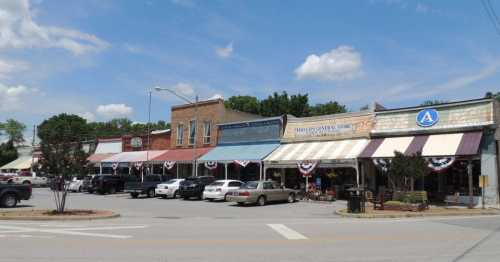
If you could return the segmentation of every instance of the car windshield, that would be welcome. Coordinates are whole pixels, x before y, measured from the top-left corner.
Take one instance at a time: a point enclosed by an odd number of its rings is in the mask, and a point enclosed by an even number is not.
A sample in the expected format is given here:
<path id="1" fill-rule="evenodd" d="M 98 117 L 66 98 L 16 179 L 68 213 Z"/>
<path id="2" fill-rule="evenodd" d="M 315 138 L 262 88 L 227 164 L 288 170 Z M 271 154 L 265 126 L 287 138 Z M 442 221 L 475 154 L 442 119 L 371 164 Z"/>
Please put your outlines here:
<path id="1" fill-rule="evenodd" d="M 176 179 L 173 179 L 166 181 L 165 184 L 173 184 L 178 180 Z"/>
<path id="2" fill-rule="evenodd" d="M 246 189 L 257 189 L 259 183 L 256 181 L 250 181 L 252 182 L 248 182 L 244 184 L 241 188 Z"/>
<path id="3" fill-rule="evenodd" d="M 223 186 L 225 182 L 221 182 L 220 181 L 212 183 L 211 182 L 210 186 Z"/>

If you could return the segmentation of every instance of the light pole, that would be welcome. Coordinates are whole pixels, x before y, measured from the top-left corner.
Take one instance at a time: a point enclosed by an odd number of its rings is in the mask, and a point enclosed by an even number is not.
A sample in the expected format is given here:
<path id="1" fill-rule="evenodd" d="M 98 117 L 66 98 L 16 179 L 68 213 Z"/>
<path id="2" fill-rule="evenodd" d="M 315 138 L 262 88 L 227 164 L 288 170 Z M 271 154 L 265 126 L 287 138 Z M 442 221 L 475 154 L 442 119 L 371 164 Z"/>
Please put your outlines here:
<path id="1" fill-rule="evenodd" d="M 192 172 L 193 176 L 197 176 L 197 162 L 196 158 L 197 154 L 196 155 L 197 143 L 197 137 L 198 115 L 198 105 L 199 99 L 198 95 L 195 95 L 195 101 L 194 103 L 189 99 L 173 90 L 168 88 L 158 87 L 159 86 L 155 87 L 154 86 L 154 90 L 159 91 L 166 91 L 181 99 L 189 104 L 194 105 L 194 124 L 193 145 L 193 170 Z M 188 137 L 188 143 L 189 141 L 189 135 Z"/>
<path id="2" fill-rule="evenodd" d="M 146 161 L 147 165 L 146 166 L 147 175 L 151 174 L 150 173 L 149 153 L 149 152 L 151 148 L 150 141 L 150 136 L 151 132 L 150 128 L 151 118 L 151 111 L 152 95 L 152 91 L 150 88 L 149 92 L 148 105 L 148 114 L 147 133 L 147 148 Z M 142 174 L 141 179 L 142 181 L 142 183 L 144 179 Z"/>

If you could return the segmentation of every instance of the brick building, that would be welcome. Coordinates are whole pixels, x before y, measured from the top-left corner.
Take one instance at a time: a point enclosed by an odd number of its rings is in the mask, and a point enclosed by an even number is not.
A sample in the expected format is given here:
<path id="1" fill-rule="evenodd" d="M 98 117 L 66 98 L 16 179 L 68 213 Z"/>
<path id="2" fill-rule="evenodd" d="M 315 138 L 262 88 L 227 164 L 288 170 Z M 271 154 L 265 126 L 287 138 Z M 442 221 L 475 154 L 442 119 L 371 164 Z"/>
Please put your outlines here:
<path id="1" fill-rule="evenodd" d="M 138 151 L 144 151 L 148 149 L 148 136 L 146 135 L 135 136 L 131 135 L 124 135 L 122 138 L 123 152 Z M 151 145 L 150 150 L 166 150 L 170 148 L 171 144 L 171 133 L 169 129 L 165 130 L 152 131 L 149 138 Z"/>
<path id="2" fill-rule="evenodd" d="M 198 103 L 198 123 L 200 124 L 195 125 L 195 104 L 188 104 L 171 107 L 171 123 L 172 131 L 171 148 L 192 148 L 194 140 L 194 126 L 196 126 L 196 145 L 198 148 L 205 147 L 212 147 L 216 145 L 217 141 L 217 125 L 223 123 L 242 121 L 260 118 L 260 116 L 225 108 L 223 99 L 216 99 L 212 100 L 202 101 Z"/>

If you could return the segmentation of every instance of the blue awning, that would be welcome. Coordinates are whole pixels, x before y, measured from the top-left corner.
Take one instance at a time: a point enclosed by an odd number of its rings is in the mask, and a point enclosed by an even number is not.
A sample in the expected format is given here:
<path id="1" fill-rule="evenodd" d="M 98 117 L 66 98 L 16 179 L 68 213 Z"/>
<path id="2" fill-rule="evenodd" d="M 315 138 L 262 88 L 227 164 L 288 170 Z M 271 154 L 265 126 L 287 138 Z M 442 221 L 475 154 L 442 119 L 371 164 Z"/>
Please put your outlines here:
<path id="1" fill-rule="evenodd" d="M 221 145 L 217 146 L 212 150 L 197 160 L 203 162 L 209 161 L 220 162 L 231 162 L 236 160 L 245 161 L 249 161 L 260 162 L 267 156 L 271 153 L 280 145 L 279 142 L 274 142 L 270 143 L 246 144 Z"/>

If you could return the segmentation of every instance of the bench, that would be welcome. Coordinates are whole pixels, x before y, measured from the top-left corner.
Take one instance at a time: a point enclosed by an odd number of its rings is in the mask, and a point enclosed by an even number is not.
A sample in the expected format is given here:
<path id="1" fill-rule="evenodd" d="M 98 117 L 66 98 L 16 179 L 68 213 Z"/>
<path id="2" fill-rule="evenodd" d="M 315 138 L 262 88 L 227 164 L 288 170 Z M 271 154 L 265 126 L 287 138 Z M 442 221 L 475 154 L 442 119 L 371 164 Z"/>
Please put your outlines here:
<path id="1" fill-rule="evenodd" d="M 446 204 L 446 206 L 449 206 L 451 204 L 458 205 L 460 204 L 459 197 L 460 199 L 460 194 L 458 191 L 451 196 L 447 196 L 444 201 Z"/>

